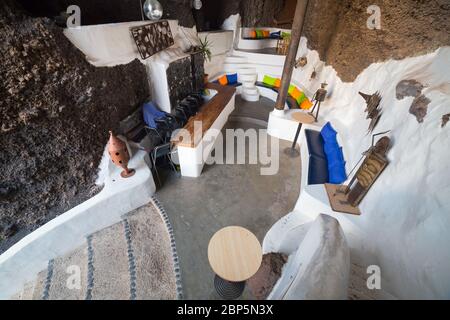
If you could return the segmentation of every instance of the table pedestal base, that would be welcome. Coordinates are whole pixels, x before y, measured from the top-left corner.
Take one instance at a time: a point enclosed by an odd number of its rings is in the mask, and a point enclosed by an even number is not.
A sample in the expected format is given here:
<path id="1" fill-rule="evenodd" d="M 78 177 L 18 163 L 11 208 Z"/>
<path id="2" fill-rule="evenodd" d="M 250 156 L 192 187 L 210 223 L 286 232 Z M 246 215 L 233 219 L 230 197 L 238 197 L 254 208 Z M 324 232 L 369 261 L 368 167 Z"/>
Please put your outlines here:
<path id="1" fill-rule="evenodd" d="M 226 300 L 233 300 L 239 298 L 242 294 L 245 288 L 246 283 L 245 281 L 241 282 L 231 282 L 223 279 L 216 275 L 215 276 L 214 281 L 214 285 L 216 290 L 220 297 Z"/>

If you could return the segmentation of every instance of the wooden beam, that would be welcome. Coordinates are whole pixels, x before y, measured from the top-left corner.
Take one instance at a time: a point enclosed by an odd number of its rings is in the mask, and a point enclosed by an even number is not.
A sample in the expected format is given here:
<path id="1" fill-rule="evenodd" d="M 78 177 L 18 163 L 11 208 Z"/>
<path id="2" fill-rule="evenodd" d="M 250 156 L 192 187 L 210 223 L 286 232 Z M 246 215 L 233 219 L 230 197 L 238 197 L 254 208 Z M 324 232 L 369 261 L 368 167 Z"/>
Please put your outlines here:
<path id="1" fill-rule="evenodd" d="M 287 56 L 285 61 L 278 98 L 276 103 L 275 108 L 279 110 L 284 110 L 284 108 L 288 94 L 288 90 L 290 85 L 293 69 L 296 61 L 296 57 L 302 32 L 304 22 L 304 18 L 307 10 L 308 0 L 297 0 L 296 10 L 292 27 L 291 40 Z"/>

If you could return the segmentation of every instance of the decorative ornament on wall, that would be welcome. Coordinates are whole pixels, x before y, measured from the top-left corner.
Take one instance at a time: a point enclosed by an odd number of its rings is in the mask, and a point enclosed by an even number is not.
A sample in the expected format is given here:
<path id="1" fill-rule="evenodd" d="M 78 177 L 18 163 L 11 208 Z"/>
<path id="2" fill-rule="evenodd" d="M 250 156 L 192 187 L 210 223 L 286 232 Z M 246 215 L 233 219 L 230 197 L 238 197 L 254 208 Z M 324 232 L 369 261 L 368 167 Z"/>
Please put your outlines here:
<path id="1" fill-rule="evenodd" d="M 302 56 L 304 57 L 300 57 L 296 62 L 295 67 L 296 68 L 302 67 L 302 68 L 307 65 L 308 61 L 306 56 Z"/>
<path id="2" fill-rule="evenodd" d="M 128 165 L 130 158 L 128 151 L 127 145 L 110 131 L 109 130 L 110 137 L 108 145 L 108 152 L 113 163 L 117 166 L 122 168 L 121 177 L 126 178 L 133 176 L 135 173 L 135 169 L 128 169 Z"/>
<path id="3" fill-rule="evenodd" d="M 444 128 L 449 121 L 450 119 L 450 112 L 449 114 L 443 115 L 442 118 L 441 128 Z"/>
<path id="4" fill-rule="evenodd" d="M 366 94 L 361 92 L 358 93 L 363 97 L 366 102 L 367 106 L 365 110 L 366 113 L 367 111 L 367 115 L 366 119 L 371 119 L 369 126 L 368 132 L 371 133 L 374 129 L 378 123 L 381 117 L 381 112 L 379 108 L 380 103 L 382 99 L 380 94 L 377 91 L 375 94 L 371 95 Z"/>
<path id="5" fill-rule="evenodd" d="M 200 10 L 201 9 L 203 5 L 201 0 L 193 0 L 192 3 L 193 8 L 197 10 Z"/>
<path id="6" fill-rule="evenodd" d="M 143 9 L 145 14 L 147 18 L 151 20 L 156 20 L 154 21 L 161 19 L 163 14 L 163 8 L 159 1 L 155 0 L 146 0 L 143 6 Z"/>
<path id="7" fill-rule="evenodd" d="M 159 52 L 168 48 L 174 44 L 174 40 L 172 34 L 169 23 L 168 21 L 161 21 L 141 26 L 130 28 L 130 31 L 135 42 L 142 59 L 146 59 Z"/>

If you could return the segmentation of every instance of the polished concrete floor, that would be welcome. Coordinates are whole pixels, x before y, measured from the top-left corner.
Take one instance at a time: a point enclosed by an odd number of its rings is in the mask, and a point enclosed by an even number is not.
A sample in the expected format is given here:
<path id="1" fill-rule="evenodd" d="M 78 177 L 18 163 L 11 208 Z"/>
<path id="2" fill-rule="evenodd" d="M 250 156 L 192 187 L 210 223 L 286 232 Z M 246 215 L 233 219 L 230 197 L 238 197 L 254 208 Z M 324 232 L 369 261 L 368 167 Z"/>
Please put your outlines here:
<path id="1" fill-rule="evenodd" d="M 203 173 L 199 178 L 185 178 L 166 171 L 163 178 L 163 184 L 156 194 L 169 216 L 174 230 L 181 268 L 184 294 L 184 299 L 219 299 L 213 285 L 214 275 L 208 263 L 207 250 L 209 241 L 215 232 L 224 227 L 233 225 L 245 227 L 254 233 L 261 242 L 267 232 L 274 223 L 293 209 L 300 190 L 300 158 L 291 159 L 284 154 L 283 150 L 291 145 L 286 141 L 275 140 L 279 143 L 279 150 L 273 150 L 279 154 L 279 171 L 276 175 L 261 176 L 260 171 L 261 165 L 242 164 L 244 165 L 218 164 L 205 166 Z M 273 102 L 264 98 L 254 103 L 245 102 L 238 96 L 236 100 L 236 108 L 225 128 L 264 129 L 258 122 L 247 121 L 249 117 L 259 120 L 267 121 L 269 112 L 273 109 Z M 252 299 L 250 292 L 246 290 L 241 298 Z"/>

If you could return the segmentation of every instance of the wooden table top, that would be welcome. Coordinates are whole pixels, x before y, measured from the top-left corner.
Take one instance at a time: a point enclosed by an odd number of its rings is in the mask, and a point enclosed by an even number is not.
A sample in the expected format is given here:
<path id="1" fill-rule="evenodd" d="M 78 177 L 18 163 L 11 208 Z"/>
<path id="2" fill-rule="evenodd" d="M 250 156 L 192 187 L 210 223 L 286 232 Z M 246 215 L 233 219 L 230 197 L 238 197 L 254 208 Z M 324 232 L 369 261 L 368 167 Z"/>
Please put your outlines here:
<path id="1" fill-rule="evenodd" d="M 236 91 L 236 88 L 229 86 L 223 86 L 219 84 L 211 83 L 206 84 L 206 88 L 216 90 L 218 93 L 202 106 L 197 114 L 189 119 L 188 122 L 183 129 L 187 130 L 191 138 L 184 142 L 183 135 L 179 134 L 172 138 L 171 142 L 176 145 L 191 148 L 195 148 L 201 140 L 205 132 L 210 129 L 212 125 L 230 101 Z M 194 122 L 199 121 L 202 123 L 201 132 L 194 132 Z"/>
<path id="2" fill-rule="evenodd" d="M 296 112 L 292 114 L 292 119 L 297 122 L 305 124 L 311 124 L 315 122 L 315 118 L 311 114 L 303 112 Z"/>
<path id="3" fill-rule="evenodd" d="M 231 226 L 222 229 L 215 233 L 211 239 L 208 248 L 208 258 L 211 266 L 214 272 L 223 279 L 228 281 L 235 282 L 245 281 L 253 276 L 258 270 L 262 261 L 262 248 L 256 236 L 248 230 L 242 227 Z"/>

